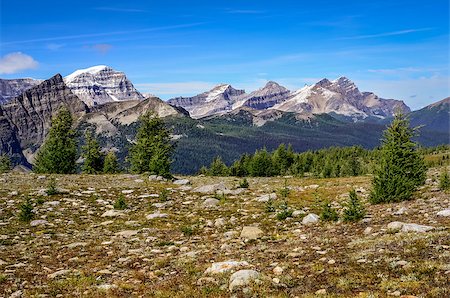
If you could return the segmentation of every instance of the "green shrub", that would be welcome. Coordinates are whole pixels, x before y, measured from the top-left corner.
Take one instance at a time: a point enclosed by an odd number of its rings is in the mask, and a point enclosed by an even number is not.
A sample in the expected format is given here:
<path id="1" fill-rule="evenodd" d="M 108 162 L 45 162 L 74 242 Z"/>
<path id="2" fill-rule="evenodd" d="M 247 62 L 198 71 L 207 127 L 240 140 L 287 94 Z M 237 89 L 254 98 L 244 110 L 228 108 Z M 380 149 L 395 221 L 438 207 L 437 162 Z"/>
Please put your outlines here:
<path id="1" fill-rule="evenodd" d="M 441 173 L 440 178 L 440 189 L 442 190 L 446 190 L 450 189 L 450 181 L 449 176 L 447 170 L 445 170 Z"/>
<path id="2" fill-rule="evenodd" d="M 168 201 L 168 194 L 169 196 L 170 191 L 164 188 L 164 189 L 161 190 L 159 194 L 159 200 L 160 202 L 164 202 Z"/>
<path id="3" fill-rule="evenodd" d="M 321 211 L 320 214 L 320 219 L 324 221 L 337 221 L 339 218 L 338 214 L 334 208 L 332 207 L 330 202 L 329 201 L 325 201 L 322 205 Z"/>
<path id="4" fill-rule="evenodd" d="M 56 180 L 54 177 L 51 177 L 49 182 L 47 186 L 46 192 L 49 196 L 58 194 L 58 192 Z"/>
<path id="5" fill-rule="evenodd" d="M 278 212 L 276 216 L 278 220 L 284 220 L 288 218 L 288 217 L 292 217 L 293 210 L 289 208 L 287 202 L 283 202 L 279 207 L 280 211 Z"/>
<path id="6" fill-rule="evenodd" d="M 181 227 L 181 232 L 182 232 L 184 236 L 189 237 L 195 234 L 197 230 L 197 228 L 193 226 L 185 226 Z"/>
<path id="7" fill-rule="evenodd" d="M 239 186 L 239 188 L 248 188 L 249 186 L 248 180 L 245 178 L 244 179 L 240 181 Z"/>
<path id="8" fill-rule="evenodd" d="M 366 212 L 364 206 L 357 196 L 356 192 L 353 188 L 349 193 L 349 196 L 348 201 L 344 206 L 345 208 L 343 212 L 343 220 L 348 222 L 349 221 L 357 221 L 365 217 Z"/>
<path id="9" fill-rule="evenodd" d="M 31 202 L 30 198 L 27 198 L 25 202 L 20 205 L 20 209 L 19 218 L 21 221 L 27 222 L 31 220 L 34 217 L 33 206 Z"/>
<path id="10" fill-rule="evenodd" d="M 271 213 L 276 211 L 275 205 L 274 204 L 274 200 L 272 198 L 268 198 L 270 199 L 265 203 L 265 210 L 267 213 Z"/>
<path id="11" fill-rule="evenodd" d="M 121 193 L 117 199 L 114 204 L 113 206 L 115 208 L 113 209 L 122 210 L 127 208 L 127 204 L 126 203 L 123 195 Z"/>
<path id="12" fill-rule="evenodd" d="M 11 166 L 12 167 L 10 158 L 5 154 L 1 154 L 0 157 L 0 174 L 3 173 L 9 172 L 11 170 Z"/>

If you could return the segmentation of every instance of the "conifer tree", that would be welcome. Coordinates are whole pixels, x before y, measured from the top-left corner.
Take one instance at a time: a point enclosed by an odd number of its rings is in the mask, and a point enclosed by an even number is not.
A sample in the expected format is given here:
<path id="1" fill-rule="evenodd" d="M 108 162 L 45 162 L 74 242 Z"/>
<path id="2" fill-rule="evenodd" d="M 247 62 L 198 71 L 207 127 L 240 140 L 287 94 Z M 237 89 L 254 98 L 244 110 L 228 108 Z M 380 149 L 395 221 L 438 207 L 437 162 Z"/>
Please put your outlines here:
<path id="1" fill-rule="evenodd" d="M 171 142 L 170 134 L 163 121 L 149 112 L 140 117 L 140 125 L 136 137 L 136 142 L 130 149 L 130 155 L 131 169 L 133 172 L 140 173 L 148 172 L 168 178 L 171 178 L 170 170 L 171 158 L 174 148 Z"/>
<path id="2" fill-rule="evenodd" d="M 424 184 L 426 176 L 426 168 L 423 157 L 416 150 L 416 144 L 411 140 L 415 133 L 415 129 L 409 128 L 409 121 L 403 114 L 397 114 L 389 127 L 385 130 L 381 148 L 380 149 L 380 159 L 374 174 L 370 199 L 372 203 L 395 202 L 411 199 L 412 195 L 417 187 Z"/>
<path id="3" fill-rule="evenodd" d="M 114 174 L 119 172 L 119 168 L 116 154 L 112 151 L 109 151 L 106 155 L 104 160 L 103 173 L 108 174 Z"/>
<path id="4" fill-rule="evenodd" d="M 363 218 L 364 218 L 365 214 L 366 214 L 365 209 L 363 205 L 360 201 L 354 189 L 352 189 L 349 194 L 349 198 L 347 204 L 346 202 L 345 208 L 343 212 L 343 220 L 346 221 L 357 221 Z"/>
<path id="5" fill-rule="evenodd" d="M 229 174 L 229 170 L 225 163 L 222 160 L 220 156 L 217 156 L 210 165 L 209 174 L 213 176 L 228 176 Z"/>
<path id="6" fill-rule="evenodd" d="M 82 155 L 84 162 L 82 168 L 83 173 L 90 174 L 95 174 L 99 173 L 103 171 L 104 155 L 101 151 L 101 148 L 97 140 L 92 136 L 92 132 L 88 130 L 85 134 L 85 144 L 82 148 Z"/>
<path id="7" fill-rule="evenodd" d="M 38 151 L 33 169 L 37 173 L 49 173 L 70 174 L 76 172 L 76 161 L 77 153 L 75 133 L 72 127 L 73 120 L 71 114 L 67 108 L 63 107 L 58 111 L 57 115 L 53 118 L 50 130 L 44 143 Z"/>

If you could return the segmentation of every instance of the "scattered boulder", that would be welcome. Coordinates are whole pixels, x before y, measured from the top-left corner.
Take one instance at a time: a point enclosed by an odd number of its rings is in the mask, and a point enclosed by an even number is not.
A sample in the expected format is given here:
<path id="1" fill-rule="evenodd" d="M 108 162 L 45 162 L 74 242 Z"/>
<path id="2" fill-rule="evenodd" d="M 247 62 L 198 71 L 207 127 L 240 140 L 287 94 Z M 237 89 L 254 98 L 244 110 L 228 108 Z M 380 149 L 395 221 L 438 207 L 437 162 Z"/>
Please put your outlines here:
<path id="1" fill-rule="evenodd" d="M 241 232 L 240 237 L 248 240 L 252 240 L 260 238 L 263 234 L 263 232 L 260 228 L 251 226 L 244 226 Z"/>
<path id="2" fill-rule="evenodd" d="M 219 184 L 214 184 L 201 186 L 193 189 L 192 191 L 194 192 L 201 193 L 214 193 L 220 190 L 224 191 L 225 190 L 227 189 L 225 185 L 222 183 L 217 183 Z"/>
<path id="3" fill-rule="evenodd" d="M 217 262 L 213 263 L 210 267 L 206 269 L 205 274 L 219 274 L 227 272 L 237 268 L 244 267 L 249 265 L 247 262 L 243 261 L 235 261 L 229 260 L 231 261 Z"/>
<path id="4" fill-rule="evenodd" d="M 125 215 L 123 213 L 123 212 L 115 210 L 110 209 L 112 210 L 109 210 L 105 212 L 100 216 L 103 217 L 117 217 Z"/>
<path id="5" fill-rule="evenodd" d="M 137 234 L 138 232 L 138 230 L 125 230 L 123 231 L 122 231 L 115 233 L 115 236 L 119 237 L 128 238 Z"/>
<path id="6" fill-rule="evenodd" d="M 268 202 L 269 200 L 273 200 L 277 199 L 277 197 L 276 193 L 270 193 L 272 194 L 267 194 L 260 196 L 256 199 L 259 202 Z"/>
<path id="7" fill-rule="evenodd" d="M 313 213 L 311 213 L 309 214 L 303 218 L 302 223 L 303 225 L 304 223 L 304 225 L 317 223 L 319 220 L 319 216 Z"/>
<path id="8" fill-rule="evenodd" d="M 450 216 L 450 209 L 444 209 L 446 210 L 439 211 L 437 214 L 437 216 L 448 217 Z"/>
<path id="9" fill-rule="evenodd" d="M 252 281 L 253 282 L 259 279 L 261 275 L 260 273 L 254 270 L 239 270 L 231 275 L 229 281 L 229 290 L 232 292 L 238 288 L 250 285 Z"/>
<path id="10" fill-rule="evenodd" d="M 203 206 L 208 207 L 213 207 L 217 206 L 220 202 L 219 200 L 212 198 L 208 198 L 203 202 Z"/>
<path id="11" fill-rule="evenodd" d="M 146 217 L 146 219 L 150 220 L 158 218 L 163 218 L 168 217 L 168 214 L 156 212 L 157 213 L 148 214 Z"/>
<path id="12" fill-rule="evenodd" d="M 64 276 L 70 273 L 71 271 L 72 270 L 64 269 L 63 270 L 59 270 L 55 272 L 48 275 L 46 276 L 50 279 L 54 279 L 58 277 Z"/>
<path id="13" fill-rule="evenodd" d="M 186 185 L 190 184 L 190 180 L 186 179 L 180 179 L 173 181 L 173 184 L 178 185 Z"/>
<path id="14" fill-rule="evenodd" d="M 46 225 L 48 224 L 48 221 L 44 220 L 34 220 L 30 222 L 30 226 L 35 227 L 35 226 Z"/>
<path id="15" fill-rule="evenodd" d="M 396 221 L 388 224 L 387 229 L 394 232 L 398 231 L 405 232 L 415 232 L 422 233 L 430 231 L 434 229 L 434 227 L 430 226 L 422 225 L 411 223 L 405 223 Z"/>

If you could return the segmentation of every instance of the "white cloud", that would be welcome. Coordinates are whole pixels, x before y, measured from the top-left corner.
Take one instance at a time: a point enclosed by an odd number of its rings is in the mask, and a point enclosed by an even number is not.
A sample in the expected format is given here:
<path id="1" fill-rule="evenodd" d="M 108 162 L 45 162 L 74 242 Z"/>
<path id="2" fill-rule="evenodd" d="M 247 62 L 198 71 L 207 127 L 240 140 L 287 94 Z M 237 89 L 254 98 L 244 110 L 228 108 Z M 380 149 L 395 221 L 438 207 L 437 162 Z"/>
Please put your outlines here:
<path id="1" fill-rule="evenodd" d="M 434 28 L 419 28 L 417 29 L 411 29 L 395 31 L 378 33 L 377 34 L 361 35 L 338 38 L 338 40 L 350 40 L 363 39 L 374 38 L 392 36 L 402 35 L 406 34 L 419 32 L 432 30 Z"/>
<path id="2" fill-rule="evenodd" d="M 31 56 L 24 54 L 20 52 L 15 52 L 6 55 L 0 58 L 0 74 L 13 74 L 24 70 L 37 68 L 38 62 L 34 60 Z"/>
<path id="3" fill-rule="evenodd" d="M 146 83 L 134 84 L 140 91 L 145 92 L 149 92 L 158 96 L 161 95 L 186 96 L 195 95 L 207 91 L 211 89 L 218 84 L 216 83 L 200 81 L 192 81 L 190 82 L 178 82 L 156 83 Z"/>

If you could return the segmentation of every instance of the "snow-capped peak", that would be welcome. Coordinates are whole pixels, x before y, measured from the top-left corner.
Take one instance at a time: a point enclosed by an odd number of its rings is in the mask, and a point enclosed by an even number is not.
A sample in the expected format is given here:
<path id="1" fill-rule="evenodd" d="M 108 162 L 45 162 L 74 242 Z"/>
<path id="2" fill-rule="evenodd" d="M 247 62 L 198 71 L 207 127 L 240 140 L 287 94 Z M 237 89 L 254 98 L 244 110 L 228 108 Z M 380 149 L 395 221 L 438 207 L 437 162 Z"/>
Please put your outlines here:
<path id="1" fill-rule="evenodd" d="M 105 65 L 97 65 L 99 66 L 88 67 L 90 68 L 80 69 L 75 71 L 69 75 L 64 78 L 66 82 L 70 82 L 72 81 L 78 76 L 86 73 L 93 74 L 93 75 L 103 70 L 111 69 L 111 68 Z"/>
<path id="2" fill-rule="evenodd" d="M 224 93 L 230 86 L 229 84 L 220 84 L 209 91 L 207 94 L 205 101 L 208 102 L 215 100 L 218 96 Z"/>

